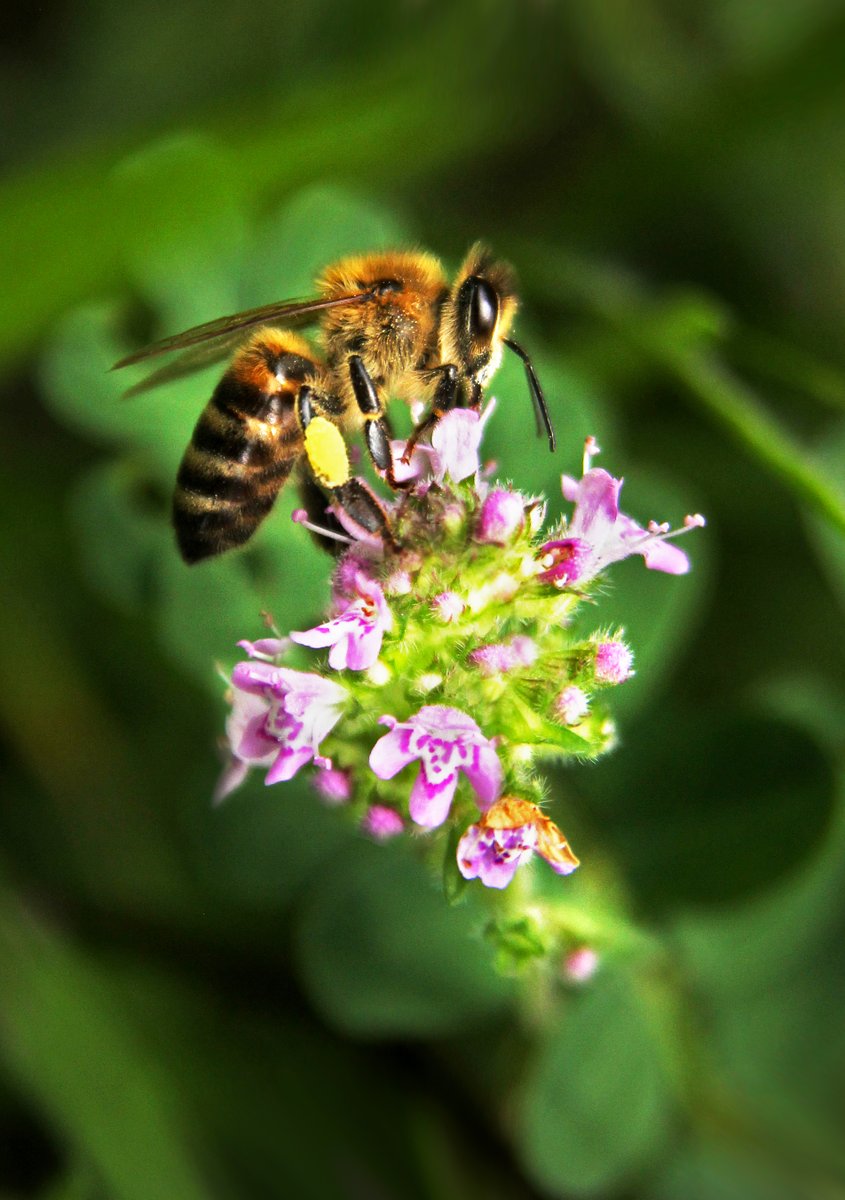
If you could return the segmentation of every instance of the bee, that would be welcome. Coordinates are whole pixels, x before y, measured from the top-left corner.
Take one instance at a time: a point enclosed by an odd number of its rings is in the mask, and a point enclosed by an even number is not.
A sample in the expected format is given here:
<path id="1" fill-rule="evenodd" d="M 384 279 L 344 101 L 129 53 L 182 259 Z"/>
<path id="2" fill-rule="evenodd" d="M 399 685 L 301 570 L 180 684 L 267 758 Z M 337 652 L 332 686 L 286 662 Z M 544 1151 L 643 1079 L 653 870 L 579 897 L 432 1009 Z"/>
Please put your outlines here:
<path id="1" fill-rule="evenodd" d="M 346 258 L 324 269 L 312 300 L 279 302 L 208 322 L 153 344 L 120 360 L 114 367 L 123 368 L 169 352 L 182 353 L 129 392 L 189 373 L 235 349 L 234 356 L 199 418 L 179 468 L 173 502 L 173 524 L 183 560 L 193 563 L 244 545 L 267 515 L 292 471 L 301 465 L 318 488 L 352 525 L 390 540 L 389 521 L 383 505 L 367 483 L 352 475 L 344 434 L 360 428 L 376 474 L 395 490 L 409 485 L 396 479 L 385 403 L 393 397 L 428 405 L 428 413 L 410 437 L 406 458 L 419 436 L 451 408 L 480 408 L 485 388 L 508 347 L 522 359 L 539 429 L 555 449 L 555 435 L 540 385 L 528 355 L 509 335 L 518 304 L 513 271 L 481 244 L 472 246 L 451 285 L 438 258 L 421 251 L 376 253 Z M 287 325 L 319 322 L 319 351 Z"/>

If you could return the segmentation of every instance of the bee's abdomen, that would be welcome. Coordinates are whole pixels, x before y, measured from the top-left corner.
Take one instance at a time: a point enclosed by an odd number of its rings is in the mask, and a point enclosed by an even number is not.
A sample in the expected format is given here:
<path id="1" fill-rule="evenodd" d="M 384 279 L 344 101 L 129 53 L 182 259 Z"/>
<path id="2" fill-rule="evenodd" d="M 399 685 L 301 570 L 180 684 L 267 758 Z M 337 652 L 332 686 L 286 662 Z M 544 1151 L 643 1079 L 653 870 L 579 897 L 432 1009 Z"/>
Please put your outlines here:
<path id="1" fill-rule="evenodd" d="M 304 375 L 300 369 L 289 379 L 276 373 L 264 380 L 267 389 L 258 386 L 248 368 L 255 364 L 243 351 L 219 384 L 200 417 L 179 469 L 173 503 L 173 520 L 179 549 L 186 562 L 193 563 L 243 545 L 270 511 L 279 492 L 302 453 L 302 434 L 295 416 L 295 399 Z"/>

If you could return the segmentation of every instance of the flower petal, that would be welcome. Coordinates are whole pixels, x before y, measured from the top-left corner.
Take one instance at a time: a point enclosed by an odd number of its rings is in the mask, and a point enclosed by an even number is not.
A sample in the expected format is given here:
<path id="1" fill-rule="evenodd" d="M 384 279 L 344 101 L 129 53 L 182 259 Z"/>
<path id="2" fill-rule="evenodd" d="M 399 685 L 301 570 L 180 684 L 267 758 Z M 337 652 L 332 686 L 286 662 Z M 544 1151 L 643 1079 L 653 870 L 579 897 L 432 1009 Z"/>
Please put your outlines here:
<path id="1" fill-rule="evenodd" d="M 388 733 L 382 736 L 372 749 L 369 758 L 370 767 L 377 776 L 384 780 L 392 778 L 417 756 L 409 749 L 410 733 L 405 725 L 397 725 Z"/>
<path id="2" fill-rule="evenodd" d="M 442 824 L 448 815 L 457 784 L 457 773 L 452 773 L 436 783 L 430 782 L 423 764 L 415 781 L 409 801 L 409 811 L 412 818 L 416 823 L 427 828 L 434 828 Z"/>
<path id="3" fill-rule="evenodd" d="M 488 741 L 476 747 L 470 763 L 464 766 L 465 773 L 478 798 L 479 806 L 482 810 L 487 808 L 500 796 L 503 776 L 501 764 L 497 753 L 492 743 Z"/>
<path id="4" fill-rule="evenodd" d="M 271 785 L 278 782 L 288 781 L 295 776 L 297 772 L 313 758 L 313 751 L 308 747 L 283 747 L 265 776 L 265 785 Z"/>

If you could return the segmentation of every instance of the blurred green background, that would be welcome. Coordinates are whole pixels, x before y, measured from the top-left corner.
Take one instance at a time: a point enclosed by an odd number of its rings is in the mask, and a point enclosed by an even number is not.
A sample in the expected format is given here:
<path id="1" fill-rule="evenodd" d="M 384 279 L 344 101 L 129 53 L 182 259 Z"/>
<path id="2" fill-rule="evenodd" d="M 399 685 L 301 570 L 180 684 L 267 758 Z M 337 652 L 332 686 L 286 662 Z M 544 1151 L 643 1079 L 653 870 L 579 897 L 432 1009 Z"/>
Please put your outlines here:
<path id="1" fill-rule="evenodd" d="M 66 1200 L 191 1200 L 287 1196 L 433 1200 L 589 1196 L 645 1200 L 782 1200 L 845 1197 L 842 762 L 845 566 L 845 11 L 835 0 L 640 0 L 637 4 L 519 3 L 247 3 L 50 1 L 4 6 L 0 77 L 4 119 L 0 216 L 2 401 L 0 575 L 0 1196 Z M 215 372 L 124 402 L 109 364 L 142 341 L 239 308 L 310 291 L 314 271 L 340 254 L 390 244 L 428 246 L 453 268 L 478 236 L 518 266 L 524 300 L 518 336 L 533 351 L 559 430 L 556 459 L 532 435 L 519 363 L 502 368 L 489 447 L 504 475 L 559 502 L 558 473 L 577 469 L 584 435 L 598 436 L 606 469 L 626 476 L 625 509 L 644 519 L 705 511 L 709 527 L 688 540 L 694 573 L 673 580 L 621 563 L 599 616 L 627 627 L 639 674 L 615 696 L 622 744 L 611 758 L 557 775 L 554 810 L 584 862 L 568 888 L 574 923 L 604 956 L 593 982 L 529 992 L 495 974 L 473 902 L 450 909 L 404 847 L 373 847 L 297 783 L 267 791 L 254 780 L 219 811 L 209 807 L 224 709 L 214 663 L 232 664 L 235 639 L 259 635 L 264 608 L 286 629 L 313 622 L 326 595 L 325 564 L 287 519 L 292 496 L 247 553 L 189 570 L 178 561 L 165 515 L 176 465 Z"/>

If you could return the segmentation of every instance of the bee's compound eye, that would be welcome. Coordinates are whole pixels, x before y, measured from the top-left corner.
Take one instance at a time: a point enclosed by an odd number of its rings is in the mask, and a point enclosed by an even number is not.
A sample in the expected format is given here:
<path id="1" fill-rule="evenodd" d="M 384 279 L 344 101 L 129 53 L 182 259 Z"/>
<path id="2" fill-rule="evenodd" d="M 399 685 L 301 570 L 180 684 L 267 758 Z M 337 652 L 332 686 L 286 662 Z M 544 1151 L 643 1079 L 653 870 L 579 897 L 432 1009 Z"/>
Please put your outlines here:
<path id="1" fill-rule="evenodd" d="M 469 299 L 469 326 L 470 334 L 474 337 L 489 337 L 493 332 L 497 323 L 499 307 L 497 292 L 484 279 L 476 278 L 470 281 L 471 287 Z"/>

